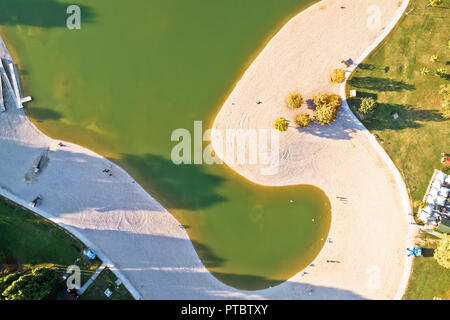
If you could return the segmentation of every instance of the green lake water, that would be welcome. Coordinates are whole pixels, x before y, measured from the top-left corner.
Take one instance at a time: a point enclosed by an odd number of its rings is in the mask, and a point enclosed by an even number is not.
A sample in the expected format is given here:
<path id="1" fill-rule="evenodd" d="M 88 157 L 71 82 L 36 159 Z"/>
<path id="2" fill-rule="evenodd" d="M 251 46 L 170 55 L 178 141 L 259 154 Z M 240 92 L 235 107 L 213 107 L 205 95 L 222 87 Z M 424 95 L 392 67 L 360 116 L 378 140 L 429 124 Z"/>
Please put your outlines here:
<path id="1" fill-rule="evenodd" d="M 257 289 L 275 285 L 288 279 L 309 264 L 323 247 L 331 225 L 331 209 L 329 200 L 321 190 L 311 186 L 272 188 L 257 186 L 247 181 L 223 165 L 174 165 L 169 158 L 175 143 L 170 140 L 173 129 L 185 128 L 193 132 L 193 120 L 202 120 L 206 130 L 211 124 L 215 115 L 239 78 L 267 41 L 289 19 L 314 1 L 290 0 L 158 0 L 113 1 L 109 0 L 76 0 L 82 11 L 82 30 L 69 30 L 65 27 L 67 6 L 73 1 L 39 0 L 0 0 L 0 28 L 18 65 L 25 94 L 34 96 L 33 102 L 27 104 L 26 110 L 33 122 L 44 132 L 53 137 L 83 145 L 111 159 L 129 172 L 185 226 L 201 259 L 211 272 L 223 282 L 238 288 Z"/>

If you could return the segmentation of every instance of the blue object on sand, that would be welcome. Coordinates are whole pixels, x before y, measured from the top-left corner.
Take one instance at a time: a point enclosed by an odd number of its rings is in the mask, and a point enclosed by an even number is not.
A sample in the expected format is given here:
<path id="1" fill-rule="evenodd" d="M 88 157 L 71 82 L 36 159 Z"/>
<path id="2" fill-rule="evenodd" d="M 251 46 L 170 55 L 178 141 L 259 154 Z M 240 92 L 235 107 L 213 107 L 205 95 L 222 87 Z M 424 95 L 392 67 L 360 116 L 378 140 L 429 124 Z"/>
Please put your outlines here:
<path id="1" fill-rule="evenodd" d="M 414 256 L 412 257 L 417 257 L 422 256 L 422 248 L 412 248 L 414 249 L 407 248 L 407 256 L 409 257 Z"/>

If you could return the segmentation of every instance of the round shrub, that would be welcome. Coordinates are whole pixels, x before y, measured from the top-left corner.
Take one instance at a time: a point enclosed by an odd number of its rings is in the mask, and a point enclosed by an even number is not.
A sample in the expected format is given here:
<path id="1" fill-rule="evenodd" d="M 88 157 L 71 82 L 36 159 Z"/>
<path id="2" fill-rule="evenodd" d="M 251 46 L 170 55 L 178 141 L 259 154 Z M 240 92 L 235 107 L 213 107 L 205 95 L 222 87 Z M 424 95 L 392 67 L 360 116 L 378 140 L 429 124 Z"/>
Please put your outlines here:
<path id="1" fill-rule="evenodd" d="M 444 106 L 443 110 L 442 115 L 444 119 L 450 119 L 450 105 L 445 105 L 447 106 Z"/>
<path id="2" fill-rule="evenodd" d="M 315 95 L 313 99 L 313 102 L 316 107 L 320 107 L 328 103 L 328 96 L 327 94 L 319 93 Z"/>
<path id="3" fill-rule="evenodd" d="M 450 175 L 450 166 L 444 166 L 441 170 L 444 174 L 449 175 Z"/>
<path id="4" fill-rule="evenodd" d="M 342 97 L 341 99 L 340 95 L 334 94 L 330 94 L 328 97 L 328 104 L 329 104 L 337 109 L 340 109 L 342 105 Z"/>
<path id="5" fill-rule="evenodd" d="M 316 107 L 320 107 L 326 105 L 330 105 L 338 109 L 342 106 L 342 100 L 340 96 L 336 94 L 327 94 L 319 93 L 314 96 L 313 101 L 313 102 Z"/>
<path id="6" fill-rule="evenodd" d="M 434 252 L 434 257 L 439 264 L 443 267 L 447 269 L 450 269 L 450 235 L 444 235 L 444 237 L 440 240 L 440 244 Z"/>
<path id="7" fill-rule="evenodd" d="M 288 106 L 293 109 L 300 108 L 304 101 L 301 95 L 297 93 L 292 93 L 287 97 L 286 101 Z"/>
<path id="8" fill-rule="evenodd" d="M 285 119 L 283 118 L 279 118 L 275 120 L 274 125 L 273 125 L 275 129 L 280 131 L 283 132 L 287 130 L 289 125 L 288 121 Z"/>
<path id="9" fill-rule="evenodd" d="M 436 74 L 440 77 L 442 78 L 446 78 L 447 76 L 447 69 L 443 68 L 440 68 L 436 70 Z"/>
<path id="10" fill-rule="evenodd" d="M 363 98 L 361 104 L 359 108 L 359 112 L 366 115 L 373 113 L 373 112 L 375 108 L 376 104 L 375 100 L 371 97 L 366 97 L 368 98 Z"/>
<path id="11" fill-rule="evenodd" d="M 334 107 L 330 105 L 322 105 L 324 106 L 317 107 L 315 111 L 315 118 L 317 122 L 321 125 L 328 125 L 333 122 L 337 119 L 337 109 Z"/>
<path id="12" fill-rule="evenodd" d="M 307 127 L 313 121 L 308 113 L 301 113 L 296 116 L 296 123 L 302 128 Z"/>
<path id="13" fill-rule="evenodd" d="M 331 79 L 333 83 L 343 83 L 345 80 L 345 71 L 342 69 L 335 69 L 332 74 Z"/>

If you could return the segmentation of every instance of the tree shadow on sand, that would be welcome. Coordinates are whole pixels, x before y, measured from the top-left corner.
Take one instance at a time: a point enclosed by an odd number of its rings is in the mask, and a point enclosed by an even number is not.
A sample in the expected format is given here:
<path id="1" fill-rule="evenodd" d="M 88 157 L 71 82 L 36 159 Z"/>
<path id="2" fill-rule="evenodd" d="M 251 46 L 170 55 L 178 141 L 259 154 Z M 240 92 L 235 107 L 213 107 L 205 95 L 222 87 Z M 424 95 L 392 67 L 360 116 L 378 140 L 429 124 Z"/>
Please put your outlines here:
<path id="1" fill-rule="evenodd" d="M 270 279 L 264 276 L 254 274 L 238 273 L 224 269 L 220 271 L 211 273 L 202 271 L 203 266 L 209 268 L 222 267 L 225 260 L 215 255 L 207 244 L 195 242 L 188 239 L 163 235 L 136 233 L 123 230 L 107 230 L 79 228 L 73 228 L 75 232 L 87 235 L 116 265 L 120 266 L 120 270 L 143 295 L 145 299 L 246 299 L 250 298 L 259 299 L 269 298 L 274 299 L 365 299 L 358 294 L 348 290 L 322 286 L 318 286 L 297 282 L 293 282 L 287 279 Z M 254 291 L 279 286 L 277 290 L 270 293 L 263 291 Z M 202 264 L 196 259 L 200 256 Z"/>
<path id="2" fill-rule="evenodd" d="M 42 0 L 38 1 L 32 0 L 0 0 L 0 25 L 17 26 L 15 25 L 28 26 L 34 26 L 47 28 L 58 27 L 66 27 L 66 19 L 70 16 L 67 13 L 67 9 L 70 4 L 66 3 L 61 3 L 54 0 Z M 95 19 L 96 15 L 91 7 L 83 5 L 78 5 L 81 10 L 81 23 L 93 23 Z"/>
<path id="3" fill-rule="evenodd" d="M 369 90 L 383 92 L 388 91 L 393 92 L 393 91 L 397 92 L 406 90 L 409 91 L 415 90 L 415 86 L 404 82 L 386 78 L 364 77 L 354 77 L 347 82 L 352 86 L 352 87 Z"/>
<path id="4" fill-rule="evenodd" d="M 176 165 L 171 161 L 157 155 L 148 154 L 141 156 L 126 154 L 119 160 L 131 171 L 135 171 L 136 174 L 145 185 L 146 189 L 152 191 L 160 202 L 168 209 L 181 209 L 194 210 L 203 209 L 212 206 L 217 203 L 228 200 L 217 192 L 217 188 L 225 181 L 222 177 L 205 172 L 204 167 L 197 165 Z"/>

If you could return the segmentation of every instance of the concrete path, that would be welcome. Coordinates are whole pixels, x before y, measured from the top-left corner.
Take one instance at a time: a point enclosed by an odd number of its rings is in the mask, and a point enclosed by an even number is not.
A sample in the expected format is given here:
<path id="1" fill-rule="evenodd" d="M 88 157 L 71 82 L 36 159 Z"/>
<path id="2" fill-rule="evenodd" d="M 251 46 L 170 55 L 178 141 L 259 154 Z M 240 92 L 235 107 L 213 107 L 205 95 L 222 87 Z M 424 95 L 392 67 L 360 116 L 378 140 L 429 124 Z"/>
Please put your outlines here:
<path id="1" fill-rule="evenodd" d="M 77 291 L 80 296 L 85 292 L 96 279 L 106 266 L 106 264 L 102 264 L 85 284 L 79 289 Z"/>

